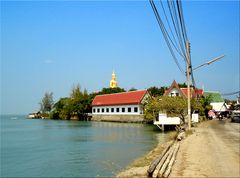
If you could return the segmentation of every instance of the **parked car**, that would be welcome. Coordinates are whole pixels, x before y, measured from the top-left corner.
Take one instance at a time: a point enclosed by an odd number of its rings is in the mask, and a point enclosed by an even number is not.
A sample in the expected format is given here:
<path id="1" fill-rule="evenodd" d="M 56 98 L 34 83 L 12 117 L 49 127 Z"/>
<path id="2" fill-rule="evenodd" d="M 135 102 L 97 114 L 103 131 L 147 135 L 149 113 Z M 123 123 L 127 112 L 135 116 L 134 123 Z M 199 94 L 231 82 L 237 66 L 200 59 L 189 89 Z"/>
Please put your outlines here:
<path id="1" fill-rule="evenodd" d="M 232 122 L 236 122 L 240 123 L 240 104 L 238 104 L 237 106 L 236 104 L 235 110 L 232 111 L 231 116 L 231 120 Z"/>

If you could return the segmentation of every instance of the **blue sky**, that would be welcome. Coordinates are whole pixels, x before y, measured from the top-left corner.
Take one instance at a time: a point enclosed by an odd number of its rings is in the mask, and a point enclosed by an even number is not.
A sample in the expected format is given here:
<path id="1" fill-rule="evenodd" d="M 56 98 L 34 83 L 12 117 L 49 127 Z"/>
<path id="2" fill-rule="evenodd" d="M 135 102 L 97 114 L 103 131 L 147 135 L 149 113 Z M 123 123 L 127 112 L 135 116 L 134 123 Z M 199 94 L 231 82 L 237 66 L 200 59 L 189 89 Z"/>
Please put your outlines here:
<path id="1" fill-rule="evenodd" d="M 75 1 L 69 2 L 65 1 L 40 1 L 36 2 L 26 1 L 22 2 L 16 1 L 1 1 L 1 114 L 25 114 L 39 109 L 39 102 L 46 91 L 54 93 L 55 102 L 61 97 L 69 96 L 73 84 L 80 84 L 82 89 L 86 88 L 89 92 L 98 91 L 109 86 L 112 70 L 115 70 L 119 86 L 126 89 L 134 88 L 143 89 L 153 86 L 169 86 L 174 79 L 180 83 L 186 82 L 185 76 L 180 72 L 170 54 L 156 20 L 150 5 L 148 1 Z M 191 45 L 192 65 L 197 66 L 223 54 L 227 56 L 208 66 L 197 69 L 194 73 L 197 86 L 209 91 L 218 91 L 225 93 L 239 91 L 239 1 L 183 1 L 184 16 L 188 35 Z M 180 60 L 181 65 L 184 69 L 184 62 Z"/>

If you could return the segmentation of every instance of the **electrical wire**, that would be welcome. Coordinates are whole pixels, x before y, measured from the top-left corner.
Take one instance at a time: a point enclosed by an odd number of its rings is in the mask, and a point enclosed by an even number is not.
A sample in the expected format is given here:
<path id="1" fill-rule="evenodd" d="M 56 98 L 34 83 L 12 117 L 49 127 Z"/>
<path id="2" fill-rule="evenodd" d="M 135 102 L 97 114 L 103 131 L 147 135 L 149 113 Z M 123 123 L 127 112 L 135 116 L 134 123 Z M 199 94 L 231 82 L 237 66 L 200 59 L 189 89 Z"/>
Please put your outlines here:
<path id="1" fill-rule="evenodd" d="M 183 22 L 183 18 L 179 3 L 179 1 L 178 0 L 176 1 L 178 14 L 181 28 L 181 30 L 183 37 L 184 42 L 186 45 L 187 40 L 188 40 L 186 36 L 185 25 Z"/>
<path id="2" fill-rule="evenodd" d="M 178 54 L 182 57 L 186 64 L 187 65 L 185 66 L 190 68 L 186 70 L 189 71 L 193 87 L 195 88 L 196 84 L 193 73 L 192 68 L 191 62 L 190 47 L 187 34 L 186 27 L 184 19 L 182 5 L 181 0 L 176 0 L 175 2 L 172 0 L 167 0 L 167 5 L 171 19 L 172 25 L 173 28 L 174 26 L 174 30 L 172 30 L 170 23 L 168 19 L 166 11 L 163 4 L 162 0 L 160 0 L 161 5 L 167 24 L 167 26 L 170 32 L 170 36 L 159 14 L 155 4 L 153 0 L 149 0 L 155 16 L 162 32 L 163 36 L 172 56 L 180 71 L 183 73 L 183 70 L 180 65 L 173 49 L 174 48 Z"/>
<path id="3" fill-rule="evenodd" d="M 182 19 L 184 30 L 183 28 L 185 35 L 187 41 L 188 39 L 187 32 L 186 31 L 186 27 L 184 19 L 183 14 L 182 4 L 180 0 L 178 0 L 180 8 L 181 19 Z"/>
<path id="4" fill-rule="evenodd" d="M 169 10 L 172 20 L 175 30 L 176 33 L 178 38 L 179 43 L 183 53 L 185 54 L 186 52 L 186 48 L 185 44 L 187 44 L 183 42 L 182 35 L 180 29 L 178 20 L 176 12 L 176 7 L 175 9 L 174 1 L 170 1 L 169 3 L 169 0 L 167 0 L 167 3 Z M 184 59 L 185 61 L 187 60 L 186 55 Z"/>
<path id="5" fill-rule="evenodd" d="M 239 94 L 240 97 L 240 91 L 236 91 L 236 92 L 225 93 L 221 95 L 227 96 L 236 95 L 234 94 Z"/>
<path id="6" fill-rule="evenodd" d="M 162 0 L 160 0 L 161 6 L 163 10 L 164 15 L 169 29 L 173 39 L 175 43 L 175 45 L 176 47 L 178 43 L 178 46 L 179 44 L 176 39 L 170 24 L 168 19 L 166 13 L 164 6 L 162 2 Z M 180 48 L 179 50 L 179 47 L 175 50 L 180 54 L 178 55 L 183 56 L 181 57 L 186 58 L 185 54 L 182 50 L 182 53 Z"/>
<path id="7" fill-rule="evenodd" d="M 165 40 L 170 51 L 173 58 L 179 69 L 183 74 L 184 72 L 179 63 L 176 57 L 169 41 L 170 39 L 168 34 L 161 19 L 161 17 L 160 17 L 156 7 L 153 1 L 154 0 L 149 0 L 152 8 L 154 12 L 156 18 L 160 28 L 163 34 Z"/>

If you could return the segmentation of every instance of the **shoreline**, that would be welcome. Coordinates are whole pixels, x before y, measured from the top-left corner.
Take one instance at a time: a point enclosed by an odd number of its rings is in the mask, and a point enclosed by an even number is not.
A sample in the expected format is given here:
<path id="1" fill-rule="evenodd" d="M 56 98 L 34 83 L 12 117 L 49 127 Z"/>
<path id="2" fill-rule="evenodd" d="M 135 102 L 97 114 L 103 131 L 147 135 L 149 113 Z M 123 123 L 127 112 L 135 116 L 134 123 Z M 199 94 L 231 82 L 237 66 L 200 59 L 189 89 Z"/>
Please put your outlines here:
<path id="1" fill-rule="evenodd" d="M 116 177 L 140 177 L 148 177 L 148 175 L 147 171 L 149 167 L 149 166 L 154 159 L 161 154 L 161 153 L 175 138 L 177 134 L 177 132 L 175 131 L 171 131 L 173 132 L 170 132 L 168 137 L 165 142 L 161 143 L 158 143 L 156 147 L 155 147 L 151 150 L 145 154 L 139 157 L 132 162 L 119 172 L 116 175 Z"/>

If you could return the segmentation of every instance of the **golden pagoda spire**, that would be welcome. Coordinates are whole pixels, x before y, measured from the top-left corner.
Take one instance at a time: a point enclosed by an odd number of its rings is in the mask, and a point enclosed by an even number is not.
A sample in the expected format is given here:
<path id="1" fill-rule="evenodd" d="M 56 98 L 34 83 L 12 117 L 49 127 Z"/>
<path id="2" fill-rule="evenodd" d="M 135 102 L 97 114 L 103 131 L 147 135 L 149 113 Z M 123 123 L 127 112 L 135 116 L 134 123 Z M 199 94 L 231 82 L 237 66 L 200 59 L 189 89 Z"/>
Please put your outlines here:
<path id="1" fill-rule="evenodd" d="M 116 75 L 113 69 L 112 75 L 112 79 L 110 81 L 110 88 L 114 88 L 118 87 L 116 79 Z"/>

